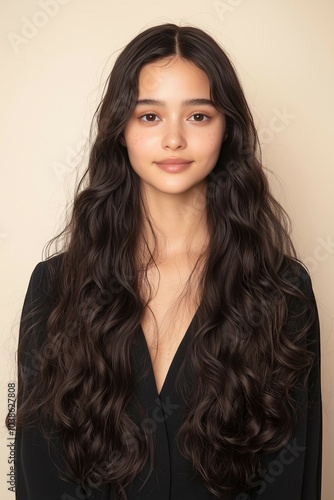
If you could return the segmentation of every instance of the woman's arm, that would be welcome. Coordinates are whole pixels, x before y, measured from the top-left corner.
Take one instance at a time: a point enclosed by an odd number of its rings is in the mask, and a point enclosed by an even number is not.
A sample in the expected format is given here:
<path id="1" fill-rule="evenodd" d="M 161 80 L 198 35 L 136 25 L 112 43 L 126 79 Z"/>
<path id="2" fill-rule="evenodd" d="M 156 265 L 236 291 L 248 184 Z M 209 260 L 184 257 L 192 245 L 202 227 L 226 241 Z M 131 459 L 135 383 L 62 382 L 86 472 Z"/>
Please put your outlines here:
<path id="1" fill-rule="evenodd" d="M 59 475 L 59 470 L 63 465 L 60 450 L 60 443 L 56 438 L 55 448 L 49 449 L 49 445 L 40 428 L 40 422 L 37 421 L 16 431 L 15 446 L 15 466 L 16 500 L 23 500 L 101 500 L 112 497 L 106 496 L 107 492 L 88 489 L 86 494 L 78 484 L 62 480 Z M 45 326 L 47 318 L 51 311 L 52 303 L 52 298 L 49 293 L 48 280 L 49 282 L 48 261 L 37 264 L 33 272 L 29 284 L 23 307 L 21 320 L 19 342 L 22 341 L 23 332 L 30 328 L 27 341 L 24 345 L 24 352 L 18 367 L 28 382 L 29 390 L 38 382 L 40 361 L 36 346 L 42 346 L 45 336 Z M 22 389 L 19 376 L 18 397 L 18 409 L 22 402 Z"/>
<path id="2" fill-rule="evenodd" d="M 319 500 L 321 496 L 322 444 L 322 420 L 320 358 L 320 334 L 318 313 L 310 277 L 304 268 L 301 271 L 301 287 L 306 295 L 311 299 L 315 307 L 316 316 L 307 336 L 307 347 L 314 355 L 314 360 L 306 388 L 299 389 L 296 395 L 298 414 L 297 424 L 290 442 L 277 453 L 268 455 L 263 459 L 262 479 L 257 482 L 257 494 L 250 497 L 259 500 Z M 247 500 L 240 495 L 237 500 Z"/>

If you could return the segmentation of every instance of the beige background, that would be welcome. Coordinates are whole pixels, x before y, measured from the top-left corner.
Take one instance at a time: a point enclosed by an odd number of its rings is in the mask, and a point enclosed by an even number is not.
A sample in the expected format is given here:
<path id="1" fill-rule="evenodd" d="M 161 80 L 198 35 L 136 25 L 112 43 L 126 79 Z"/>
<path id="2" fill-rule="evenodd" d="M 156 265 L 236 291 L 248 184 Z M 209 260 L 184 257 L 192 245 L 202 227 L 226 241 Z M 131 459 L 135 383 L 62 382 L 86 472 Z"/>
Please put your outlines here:
<path id="1" fill-rule="evenodd" d="M 102 87 L 118 52 L 133 36 L 146 27 L 164 22 L 191 24 L 207 30 L 225 47 L 237 69 L 259 129 L 265 165 L 271 170 L 270 181 L 275 194 L 291 216 L 293 223 L 293 237 L 300 256 L 309 267 L 317 300 L 321 323 L 323 408 L 324 412 L 323 500 L 334 499 L 333 455 L 334 443 L 333 363 L 334 357 L 333 320 L 334 266 L 333 188 L 334 184 L 333 154 L 334 78 L 333 55 L 334 29 L 334 2 L 330 0 L 171 0 L 163 2 L 155 0 L 117 2 L 113 0 L 17 0 L 13 2 L 1 2 L 1 59 L 5 77 L 1 84 L 1 218 L 0 223 L 1 313 L 1 420 L 5 416 L 7 405 L 7 383 L 15 379 L 15 354 L 18 322 L 24 296 L 32 269 L 41 260 L 43 245 L 61 228 L 66 204 L 71 197 L 76 165 L 84 165 L 87 152 L 87 134 L 91 118 L 101 96 Z M 6 428 L 2 424 L 0 435 L 0 497 L 5 500 L 14 498 L 14 494 L 7 491 L 8 455 Z"/>

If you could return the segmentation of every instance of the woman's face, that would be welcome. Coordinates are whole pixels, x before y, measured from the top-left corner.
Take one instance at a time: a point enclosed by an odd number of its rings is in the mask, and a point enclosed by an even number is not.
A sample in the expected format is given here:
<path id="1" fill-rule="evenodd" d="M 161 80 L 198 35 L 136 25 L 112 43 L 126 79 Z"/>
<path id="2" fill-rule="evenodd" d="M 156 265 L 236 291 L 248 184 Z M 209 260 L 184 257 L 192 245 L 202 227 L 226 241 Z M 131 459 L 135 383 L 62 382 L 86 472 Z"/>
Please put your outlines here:
<path id="1" fill-rule="evenodd" d="M 143 189 L 173 194 L 189 193 L 189 190 L 205 185 L 205 180 L 216 164 L 225 132 L 225 116 L 213 106 L 210 97 L 210 85 L 206 73 L 191 62 L 174 57 L 147 64 L 140 70 L 139 79 L 138 102 L 125 128 L 123 136 L 124 145 L 127 147 L 129 159 L 133 168 L 140 178 Z"/>

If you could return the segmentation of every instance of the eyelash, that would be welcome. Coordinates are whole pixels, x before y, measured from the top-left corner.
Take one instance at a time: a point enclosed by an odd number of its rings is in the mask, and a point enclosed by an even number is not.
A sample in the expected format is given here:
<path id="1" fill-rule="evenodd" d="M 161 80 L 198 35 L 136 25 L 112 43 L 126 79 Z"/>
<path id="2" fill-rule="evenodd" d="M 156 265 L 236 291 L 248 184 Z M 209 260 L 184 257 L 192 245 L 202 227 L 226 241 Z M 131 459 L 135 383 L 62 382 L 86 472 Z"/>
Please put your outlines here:
<path id="1" fill-rule="evenodd" d="M 139 117 L 140 120 L 146 122 L 150 122 L 152 123 L 156 121 L 157 120 L 143 120 L 144 117 L 151 116 L 157 117 L 157 115 L 153 113 L 146 113 L 140 116 Z"/>
<path id="2" fill-rule="evenodd" d="M 189 121 L 194 121 L 198 123 L 201 123 L 209 120 L 210 118 L 209 116 L 203 113 L 197 113 L 199 112 L 191 114 L 191 117 L 198 116 L 204 117 L 206 119 L 202 120 L 191 120 Z M 146 113 L 140 116 L 139 117 L 140 120 L 145 122 L 148 123 L 154 123 L 158 120 L 145 120 L 142 118 L 149 116 L 155 117 L 159 116 L 154 113 Z"/>
<path id="3" fill-rule="evenodd" d="M 207 115 L 203 113 L 194 113 L 191 115 L 192 117 L 198 115 L 196 116 L 201 116 L 207 118 L 204 120 L 199 120 L 199 122 L 206 121 L 211 118 Z M 193 120 L 196 121 L 198 120 Z"/>

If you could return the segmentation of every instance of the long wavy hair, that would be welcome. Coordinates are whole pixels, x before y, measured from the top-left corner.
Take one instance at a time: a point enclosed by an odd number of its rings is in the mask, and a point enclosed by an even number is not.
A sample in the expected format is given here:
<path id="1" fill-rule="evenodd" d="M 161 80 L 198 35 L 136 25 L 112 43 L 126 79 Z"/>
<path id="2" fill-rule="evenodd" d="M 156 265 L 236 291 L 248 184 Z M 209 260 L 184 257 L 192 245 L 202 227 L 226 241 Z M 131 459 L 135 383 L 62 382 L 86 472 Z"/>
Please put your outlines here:
<path id="1" fill-rule="evenodd" d="M 212 102 L 225 115 L 227 135 L 215 166 L 206 180 L 205 209 L 209 240 L 199 278 L 201 297 L 196 324 L 177 382 L 186 402 L 182 423 L 177 434 L 177 443 L 183 456 L 191 462 L 211 493 L 221 498 L 250 488 L 263 454 L 279 450 L 292 436 L 295 419 L 294 391 L 300 380 L 307 380 L 313 357 L 305 347 L 305 337 L 312 321 L 311 303 L 298 284 L 301 265 L 290 237 L 290 218 L 271 194 L 261 159 L 258 138 L 251 113 L 232 63 L 219 45 L 207 34 L 198 28 L 165 24 L 147 29 L 132 40 L 119 55 L 109 76 L 103 98 L 95 114 L 96 135 L 92 145 L 87 169 L 77 188 L 70 219 L 63 232 L 50 242 L 63 241 L 58 258 L 49 259 L 50 312 L 43 319 L 34 311 L 33 319 L 23 321 L 18 351 L 20 403 L 17 413 L 17 430 L 34 421 L 51 423 L 60 433 L 69 478 L 85 485 L 89 481 L 114 484 L 118 495 L 126 499 L 125 488 L 153 457 L 152 435 L 148 433 L 142 438 L 140 429 L 128 410 L 135 386 L 131 358 L 131 351 L 137 329 L 151 298 L 141 296 L 140 291 L 154 257 L 141 263 L 137 253 L 144 223 L 148 218 L 139 189 L 139 180 L 130 163 L 121 137 L 137 101 L 139 72 L 145 64 L 175 56 L 191 62 L 204 71 L 209 78 Z M 34 377 L 24 367 L 28 346 L 32 349 L 31 329 L 41 320 L 46 322 L 44 339 L 36 338 L 35 352 L 40 353 L 40 361 Z M 185 367 L 191 367 L 196 386 L 187 385 L 183 376 Z M 306 320 L 298 322 L 297 314 Z M 297 300 L 301 307 L 294 309 Z"/>

